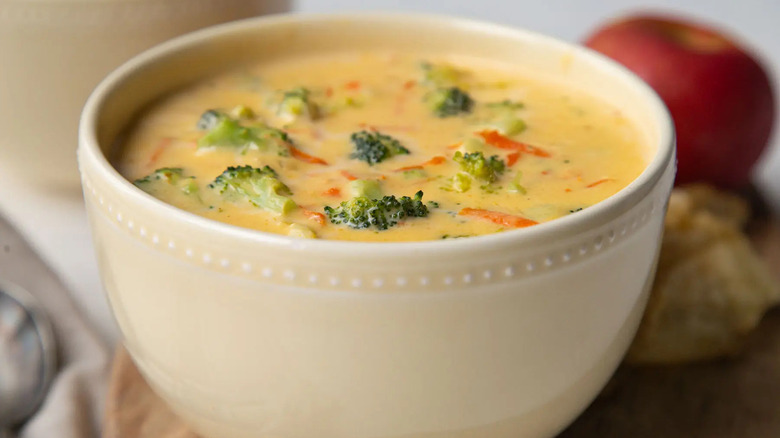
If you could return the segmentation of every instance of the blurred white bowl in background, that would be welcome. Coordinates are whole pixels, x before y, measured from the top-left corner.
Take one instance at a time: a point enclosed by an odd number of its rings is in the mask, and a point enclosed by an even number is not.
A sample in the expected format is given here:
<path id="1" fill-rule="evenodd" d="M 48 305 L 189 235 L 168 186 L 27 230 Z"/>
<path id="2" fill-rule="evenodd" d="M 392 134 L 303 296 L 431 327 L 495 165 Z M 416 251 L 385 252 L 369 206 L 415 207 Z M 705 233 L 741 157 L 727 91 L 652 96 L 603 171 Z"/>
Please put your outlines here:
<path id="1" fill-rule="evenodd" d="M 78 190 L 79 184 L 76 157 L 78 119 L 83 105 L 91 91 L 106 74 L 133 55 L 164 40 L 205 26 L 289 9 L 291 0 L 1 0 L 0 5 L 0 172 L 13 174 L 47 190 Z"/>

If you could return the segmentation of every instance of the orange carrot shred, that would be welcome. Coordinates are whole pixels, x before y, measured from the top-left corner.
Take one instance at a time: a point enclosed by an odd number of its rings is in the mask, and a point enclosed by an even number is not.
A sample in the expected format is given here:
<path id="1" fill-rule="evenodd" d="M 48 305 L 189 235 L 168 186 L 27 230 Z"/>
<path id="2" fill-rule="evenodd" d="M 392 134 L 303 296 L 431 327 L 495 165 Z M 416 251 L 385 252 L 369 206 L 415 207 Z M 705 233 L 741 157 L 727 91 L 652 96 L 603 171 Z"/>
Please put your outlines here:
<path id="1" fill-rule="evenodd" d="M 586 184 L 586 188 L 591 188 L 607 182 L 612 181 L 612 178 L 605 178 L 594 182 L 587 185 Z"/>
<path id="2" fill-rule="evenodd" d="M 514 228 L 522 228 L 539 224 L 537 222 L 523 217 L 505 213 L 481 209 L 468 208 L 464 208 L 457 214 L 464 216 L 487 220 L 502 226 Z"/>
<path id="3" fill-rule="evenodd" d="M 438 165 L 444 163 L 446 160 L 446 158 L 442 156 L 435 156 L 422 164 L 403 167 L 396 169 L 395 172 L 401 172 L 411 170 L 422 169 L 427 166 L 434 165 Z"/>
<path id="4" fill-rule="evenodd" d="M 331 87 L 327 87 L 325 91 L 326 98 L 327 97 L 331 97 L 333 94 L 333 88 Z"/>
<path id="5" fill-rule="evenodd" d="M 343 177 L 350 181 L 353 181 L 358 179 L 358 178 L 347 171 L 345 170 L 341 170 L 340 173 Z"/>
<path id="6" fill-rule="evenodd" d="M 150 157 L 147 166 L 151 166 L 156 163 L 166 148 L 171 144 L 173 140 L 169 137 L 164 137 L 160 142 Z"/>
<path id="7" fill-rule="evenodd" d="M 322 159 L 308 154 L 302 151 L 291 145 L 289 145 L 290 152 L 293 157 L 297 159 L 308 163 L 324 165 L 328 165 L 328 163 Z"/>
<path id="8" fill-rule="evenodd" d="M 513 152 L 507 155 L 507 166 L 511 167 L 512 166 L 517 162 L 520 157 L 520 152 Z"/>
<path id="9" fill-rule="evenodd" d="M 529 145 L 525 143 L 516 141 L 502 135 L 497 130 L 485 130 L 477 133 L 489 145 L 502 149 L 515 150 L 521 152 L 526 153 L 540 157 L 550 157 L 551 154 L 537 147 Z"/>
<path id="10" fill-rule="evenodd" d="M 447 149 L 455 149 L 459 148 L 462 144 L 462 142 L 458 142 L 453 144 L 452 144 L 448 146 L 447 145 Z"/>
<path id="11" fill-rule="evenodd" d="M 317 212 L 305 209 L 302 209 L 303 213 L 307 216 L 308 219 L 312 220 L 320 225 L 325 225 L 326 223 L 326 217 L 324 214 Z"/>
<path id="12" fill-rule="evenodd" d="M 334 187 L 333 187 L 323 192 L 324 197 L 325 196 L 329 196 L 336 197 L 340 196 L 341 192 L 340 188 Z"/>
<path id="13" fill-rule="evenodd" d="M 416 85 L 416 81 L 412 80 L 409 80 L 404 83 L 403 88 L 406 90 L 408 90 L 412 88 Z"/>
<path id="14" fill-rule="evenodd" d="M 355 80 L 347 82 L 344 86 L 344 88 L 350 90 L 357 90 L 361 88 L 361 84 L 360 81 Z"/>

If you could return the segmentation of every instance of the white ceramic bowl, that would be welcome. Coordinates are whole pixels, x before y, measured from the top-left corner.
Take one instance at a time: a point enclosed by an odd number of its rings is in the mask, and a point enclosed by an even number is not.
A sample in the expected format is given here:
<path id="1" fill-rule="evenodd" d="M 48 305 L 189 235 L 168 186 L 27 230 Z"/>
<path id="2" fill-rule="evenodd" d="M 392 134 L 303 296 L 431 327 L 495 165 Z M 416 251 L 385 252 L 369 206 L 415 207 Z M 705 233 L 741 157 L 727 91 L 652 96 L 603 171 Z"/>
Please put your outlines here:
<path id="1" fill-rule="evenodd" d="M 78 189 L 79 179 L 75 157 L 79 115 L 88 95 L 105 75 L 135 54 L 165 40 L 202 27 L 257 15 L 287 10 L 290 0 L 0 0 L 0 172 L 10 173 L 19 179 L 47 190 Z"/>
<path id="2" fill-rule="evenodd" d="M 671 120 L 657 96 L 641 81 L 617 65 L 582 48 L 528 32 L 482 23 L 436 16 L 371 14 L 365 15 L 315 16 L 290 15 L 251 20 L 197 32 L 146 52 L 114 72 L 95 90 L 82 115 L 79 155 L 84 191 L 105 287 L 127 347 L 148 382 L 191 427 L 206 437 L 364 438 L 551 437 L 584 409 L 611 375 L 629 345 L 642 314 L 655 265 L 664 212 L 674 175 L 674 143 Z M 153 199 L 121 177 L 107 159 L 128 123 L 147 103 L 194 80 L 245 61 L 349 48 L 370 50 L 383 47 L 464 53 L 510 61 L 589 91 L 614 104 L 636 123 L 647 143 L 650 164 L 637 180 L 614 196 L 575 215 L 525 229 L 467 239 L 387 244 L 308 240 L 242 229 L 195 216 Z"/>

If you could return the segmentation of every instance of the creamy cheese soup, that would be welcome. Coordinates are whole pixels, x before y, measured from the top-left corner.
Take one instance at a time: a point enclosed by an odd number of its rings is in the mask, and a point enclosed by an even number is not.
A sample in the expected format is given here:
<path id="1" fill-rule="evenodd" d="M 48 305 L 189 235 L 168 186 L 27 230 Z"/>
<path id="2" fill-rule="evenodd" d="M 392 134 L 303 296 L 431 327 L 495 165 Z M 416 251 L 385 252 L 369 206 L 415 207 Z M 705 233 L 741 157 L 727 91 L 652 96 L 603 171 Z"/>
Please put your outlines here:
<path id="1" fill-rule="evenodd" d="M 168 203 L 201 216 L 247 228 L 311 238 L 370 241 L 409 241 L 467 237 L 525 227 L 579 212 L 619 191 L 639 175 L 646 165 L 639 132 L 620 111 L 580 91 L 525 74 L 515 66 L 469 57 L 382 53 L 346 53 L 283 59 L 229 72 L 194 85 L 161 100 L 146 111 L 131 130 L 115 162 L 121 173 L 143 190 Z"/>

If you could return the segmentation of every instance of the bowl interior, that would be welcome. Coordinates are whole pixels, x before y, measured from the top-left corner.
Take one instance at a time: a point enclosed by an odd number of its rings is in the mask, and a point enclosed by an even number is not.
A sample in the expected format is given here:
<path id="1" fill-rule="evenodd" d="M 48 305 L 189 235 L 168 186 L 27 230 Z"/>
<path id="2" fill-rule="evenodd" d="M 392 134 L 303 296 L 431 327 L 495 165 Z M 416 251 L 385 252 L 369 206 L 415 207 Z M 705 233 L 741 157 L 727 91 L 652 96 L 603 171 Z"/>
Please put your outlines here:
<path id="1" fill-rule="evenodd" d="M 315 240 L 300 244 L 315 249 L 321 246 L 349 255 L 359 244 L 364 248 L 381 244 L 385 253 L 393 246 L 413 247 L 422 251 L 444 245 L 457 246 L 466 241 L 481 241 L 489 245 L 516 245 L 521 241 L 528 245 L 548 241 L 555 236 L 576 234 L 612 219 L 645 196 L 662 175 L 674 153 L 673 127 L 665 107 L 652 90 L 626 69 L 586 49 L 532 33 L 491 24 L 437 16 L 396 14 L 349 14 L 345 15 L 284 15 L 252 19 L 199 31 L 161 45 L 135 58 L 109 76 L 95 91 L 85 107 L 81 125 L 81 147 L 85 155 L 93 155 L 105 177 L 122 186 L 127 195 L 156 209 L 162 208 L 188 222 L 245 240 L 260 240 L 267 244 L 289 245 L 295 239 L 218 223 L 166 206 L 132 186 L 111 167 L 108 162 L 133 118 L 156 99 L 198 80 L 247 63 L 315 53 L 350 50 L 365 51 L 388 49 L 421 53 L 453 53 L 499 60 L 517 65 L 521 70 L 586 91 L 618 108 L 639 130 L 646 146 L 645 155 L 649 165 L 637 179 L 617 194 L 577 215 L 572 215 L 533 227 L 486 236 L 437 242 L 375 243 L 321 241 Z M 403 256 L 407 249 L 397 251 Z"/>

